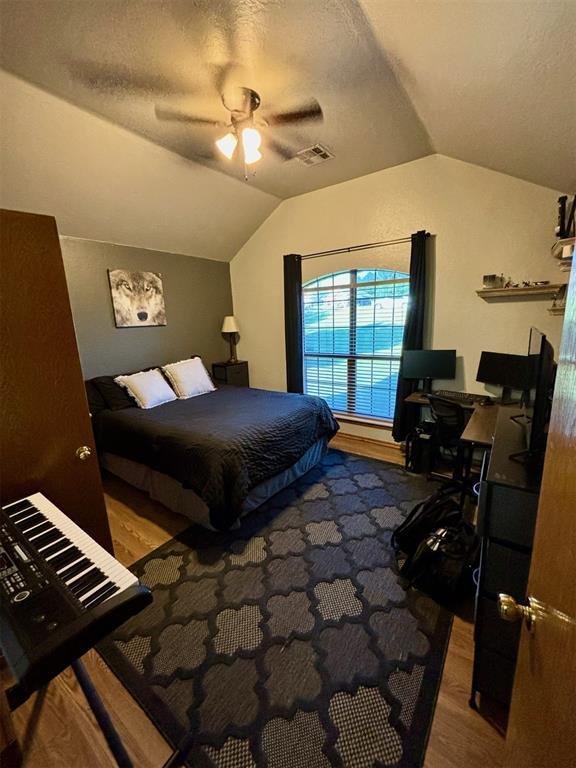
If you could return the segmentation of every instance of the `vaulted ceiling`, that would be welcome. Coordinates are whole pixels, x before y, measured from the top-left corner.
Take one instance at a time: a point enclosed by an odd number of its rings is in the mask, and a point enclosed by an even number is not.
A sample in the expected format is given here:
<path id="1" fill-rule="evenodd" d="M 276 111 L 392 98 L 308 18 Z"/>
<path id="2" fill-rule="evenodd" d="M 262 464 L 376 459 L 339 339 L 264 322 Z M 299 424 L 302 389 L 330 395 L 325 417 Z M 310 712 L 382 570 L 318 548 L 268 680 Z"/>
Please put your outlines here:
<path id="1" fill-rule="evenodd" d="M 10 71 L 71 102 L 135 132 L 187 158 L 241 179 L 244 172 L 240 164 L 213 157 L 213 143 L 223 132 L 213 127 L 157 120 L 155 106 L 225 121 L 229 118 L 219 95 L 223 81 L 256 89 L 262 98 L 261 114 L 297 108 L 315 98 L 323 108 L 324 122 L 269 126 L 264 132 L 295 152 L 320 142 L 336 156 L 316 167 L 306 167 L 294 159 L 285 161 L 264 147 L 264 159 L 251 168 L 250 184 L 278 197 L 285 198 L 438 152 L 568 192 L 576 187 L 576 83 L 572 58 L 576 27 L 576 2 L 556 0 L 301 0 L 55 0 L 1 0 L 1 64 Z"/>

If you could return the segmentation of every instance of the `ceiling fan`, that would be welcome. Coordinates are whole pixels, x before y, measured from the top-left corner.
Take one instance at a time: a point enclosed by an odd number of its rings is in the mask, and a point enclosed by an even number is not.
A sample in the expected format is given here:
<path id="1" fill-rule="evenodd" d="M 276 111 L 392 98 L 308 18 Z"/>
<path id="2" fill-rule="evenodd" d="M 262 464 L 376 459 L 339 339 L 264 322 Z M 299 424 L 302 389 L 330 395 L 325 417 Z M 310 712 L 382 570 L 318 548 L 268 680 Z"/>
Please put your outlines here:
<path id="1" fill-rule="evenodd" d="M 289 111 L 268 113 L 260 118 L 255 115 L 261 103 L 260 95 L 252 89 L 244 87 L 228 87 L 221 92 L 223 106 L 230 112 L 230 121 L 225 123 L 167 108 L 156 106 L 155 112 L 158 119 L 228 129 L 226 133 L 215 141 L 215 145 L 227 159 L 233 159 L 238 152 L 245 165 L 250 165 L 261 159 L 262 132 L 265 132 L 265 144 L 285 161 L 294 157 L 294 151 L 269 135 L 269 128 L 279 125 L 292 125 L 305 122 L 323 120 L 323 113 L 319 103 L 314 99 L 310 99 L 307 103 Z"/>
<path id="2" fill-rule="evenodd" d="M 237 65 L 229 64 L 213 68 L 213 86 L 231 117 L 226 122 L 195 115 L 156 103 L 155 113 L 158 120 L 185 123 L 191 125 L 219 128 L 227 131 L 214 142 L 219 151 L 228 159 L 239 158 L 248 166 L 262 158 L 260 150 L 262 143 L 285 161 L 293 158 L 296 152 L 289 146 L 273 137 L 270 130 L 277 126 L 287 126 L 323 120 L 322 108 L 316 99 L 312 98 L 296 108 L 282 112 L 266 112 L 261 116 L 254 115 L 261 105 L 261 97 L 254 89 L 237 86 L 239 78 Z M 178 82 L 155 73 L 136 72 L 125 66 L 114 66 L 83 60 L 68 60 L 67 65 L 73 78 L 89 89 L 125 98 L 135 96 L 156 100 L 160 97 L 193 96 L 206 91 L 182 82 Z M 214 159 L 214 155 L 197 155 L 203 159 Z"/>

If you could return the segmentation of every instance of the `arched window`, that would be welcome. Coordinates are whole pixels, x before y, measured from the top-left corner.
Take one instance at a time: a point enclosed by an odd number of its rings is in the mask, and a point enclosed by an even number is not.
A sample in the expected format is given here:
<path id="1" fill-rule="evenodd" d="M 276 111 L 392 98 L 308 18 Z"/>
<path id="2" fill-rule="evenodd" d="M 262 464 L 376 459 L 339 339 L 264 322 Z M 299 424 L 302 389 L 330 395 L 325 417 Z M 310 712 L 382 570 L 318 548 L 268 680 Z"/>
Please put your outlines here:
<path id="1" fill-rule="evenodd" d="M 380 269 L 354 269 L 321 276 L 303 285 L 304 323 L 304 381 L 305 393 L 323 396 L 334 411 L 338 412 L 385 419 L 393 419 L 405 320 L 409 293 L 409 277 L 406 273 Z"/>

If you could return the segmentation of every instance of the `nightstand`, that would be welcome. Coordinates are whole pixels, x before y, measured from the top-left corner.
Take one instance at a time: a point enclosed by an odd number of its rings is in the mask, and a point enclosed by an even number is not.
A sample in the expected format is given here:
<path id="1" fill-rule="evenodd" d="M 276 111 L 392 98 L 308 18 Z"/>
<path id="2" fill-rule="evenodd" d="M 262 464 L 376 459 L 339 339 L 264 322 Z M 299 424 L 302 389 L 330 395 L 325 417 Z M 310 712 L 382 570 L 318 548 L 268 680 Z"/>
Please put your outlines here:
<path id="1" fill-rule="evenodd" d="M 231 384 L 229 385 L 248 387 L 249 385 L 248 361 L 238 361 L 236 362 L 220 362 L 212 364 L 212 375 L 213 379 L 216 384 Z"/>

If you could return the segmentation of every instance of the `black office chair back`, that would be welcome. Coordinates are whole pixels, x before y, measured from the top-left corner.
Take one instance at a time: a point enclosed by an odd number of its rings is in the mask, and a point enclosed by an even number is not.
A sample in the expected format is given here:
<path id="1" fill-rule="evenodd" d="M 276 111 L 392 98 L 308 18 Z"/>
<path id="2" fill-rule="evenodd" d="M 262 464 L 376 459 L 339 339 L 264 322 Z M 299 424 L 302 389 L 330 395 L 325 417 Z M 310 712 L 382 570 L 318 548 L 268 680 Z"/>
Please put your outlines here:
<path id="1" fill-rule="evenodd" d="M 457 446 L 465 426 L 465 415 L 463 407 L 459 403 L 434 395 L 428 395 L 433 418 L 436 424 L 436 439 L 439 446 L 446 448 L 452 448 Z"/>

